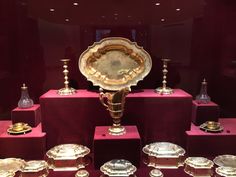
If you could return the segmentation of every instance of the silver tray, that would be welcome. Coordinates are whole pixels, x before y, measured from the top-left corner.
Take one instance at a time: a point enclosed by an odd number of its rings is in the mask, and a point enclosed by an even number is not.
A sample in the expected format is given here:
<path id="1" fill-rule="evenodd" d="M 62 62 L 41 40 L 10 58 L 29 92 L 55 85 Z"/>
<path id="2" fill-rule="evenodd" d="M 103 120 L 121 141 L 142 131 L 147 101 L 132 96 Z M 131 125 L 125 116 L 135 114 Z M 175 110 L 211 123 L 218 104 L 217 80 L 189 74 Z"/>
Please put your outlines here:
<path id="1" fill-rule="evenodd" d="M 82 74 L 90 81 L 95 85 L 107 90 L 114 90 L 112 91 L 120 90 L 124 88 L 129 88 L 136 85 L 138 81 L 142 80 L 150 71 L 152 66 L 151 56 L 141 47 L 137 45 L 137 43 L 129 41 L 128 39 L 119 37 L 111 37 L 103 39 L 99 42 L 96 42 L 85 51 L 81 55 L 78 62 L 79 68 Z"/>
<path id="2" fill-rule="evenodd" d="M 136 171 L 137 170 L 135 166 L 130 163 L 129 161 L 122 159 L 115 159 L 110 161 L 105 163 L 105 164 L 101 166 L 100 171 L 105 175 L 112 176 L 114 176 L 119 177 L 117 176 L 123 177 L 127 177 L 134 174 Z"/>
<path id="3" fill-rule="evenodd" d="M 213 159 L 213 162 L 217 165 L 221 167 L 232 167 L 236 168 L 236 156 L 234 155 L 220 155 L 216 157 Z"/>

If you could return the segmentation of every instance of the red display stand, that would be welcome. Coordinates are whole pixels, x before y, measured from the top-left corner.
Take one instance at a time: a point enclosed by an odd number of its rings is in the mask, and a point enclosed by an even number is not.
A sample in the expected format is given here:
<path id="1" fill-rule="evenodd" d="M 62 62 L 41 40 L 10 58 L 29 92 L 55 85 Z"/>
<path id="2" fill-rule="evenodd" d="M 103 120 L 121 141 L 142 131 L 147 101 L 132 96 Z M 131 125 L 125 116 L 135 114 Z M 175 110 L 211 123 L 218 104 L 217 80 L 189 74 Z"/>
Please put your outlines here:
<path id="1" fill-rule="evenodd" d="M 45 143 L 46 145 L 46 133 L 42 132 L 41 124 L 34 128 L 32 130 L 30 133 L 19 135 L 9 135 L 7 132 L 8 127 L 13 123 L 10 121 L 0 121 L 0 158 L 7 158 L 11 157 L 22 158 L 28 160 L 39 159 L 43 159 L 45 152 L 46 148 Z"/>
<path id="2" fill-rule="evenodd" d="M 94 168 L 99 169 L 104 163 L 113 159 L 125 159 L 129 161 L 134 165 L 139 168 L 140 159 L 141 147 L 141 140 L 136 126 L 125 126 L 126 130 L 126 134 L 118 136 L 114 136 L 109 134 L 108 131 L 109 126 L 97 126 L 95 129 L 93 145 L 94 157 Z"/>
<path id="3" fill-rule="evenodd" d="M 23 109 L 18 108 L 18 107 L 11 111 L 11 117 L 13 124 L 18 122 L 22 122 L 27 123 L 32 127 L 36 127 L 41 121 L 41 111 L 39 103 L 32 106 L 34 107 Z"/>
<path id="4" fill-rule="evenodd" d="M 205 132 L 199 129 L 199 127 L 193 124 L 192 123 L 191 129 L 190 131 L 186 131 L 187 139 L 187 151 L 189 156 L 214 156 L 222 154 L 235 154 L 236 144 L 236 119 L 234 118 L 230 119 L 226 118 L 228 119 L 219 119 L 219 121 L 224 128 L 224 131 L 219 133 L 211 133 Z"/>
<path id="5" fill-rule="evenodd" d="M 200 125 L 205 122 L 208 121 L 215 121 L 217 122 L 219 118 L 220 112 L 219 106 L 216 103 L 212 102 L 212 101 L 206 104 L 200 104 L 195 100 L 193 100 L 192 105 L 193 103 L 192 112 L 192 122 L 196 125 Z"/>

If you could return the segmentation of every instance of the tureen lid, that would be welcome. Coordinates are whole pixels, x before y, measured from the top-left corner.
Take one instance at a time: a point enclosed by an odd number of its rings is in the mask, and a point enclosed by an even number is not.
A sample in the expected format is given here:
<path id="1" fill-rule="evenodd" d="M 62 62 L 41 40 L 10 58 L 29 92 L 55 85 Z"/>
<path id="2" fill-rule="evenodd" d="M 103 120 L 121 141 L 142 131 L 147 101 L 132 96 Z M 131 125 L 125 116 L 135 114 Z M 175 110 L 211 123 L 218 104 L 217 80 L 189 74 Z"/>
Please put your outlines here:
<path id="1" fill-rule="evenodd" d="M 222 167 L 224 166 L 216 168 L 216 173 L 224 177 L 236 177 L 236 168 L 230 167 Z"/>
<path id="2" fill-rule="evenodd" d="M 191 166 L 189 167 L 198 168 L 212 168 L 214 165 L 214 163 L 210 160 L 206 158 L 202 157 L 189 157 L 185 160 L 185 164 Z"/>
<path id="3" fill-rule="evenodd" d="M 213 162 L 217 165 L 219 166 L 232 167 L 236 168 L 236 156 L 234 155 L 230 155 L 226 154 L 224 155 L 220 155 L 214 158 Z"/>
<path id="4" fill-rule="evenodd" d="M 48 165 L 46 161 L 42 160 L 34 160 L 26 162 L 26 164 L 23 169 L 22 172 L 38 172 L 40 171 L 48 168 Z"/>
<path id="5" fill-rule="evenodd" d="M 14 173 L 18 171 L 21 171 L 25 165 L 25 161 L 23 159 L 17 158 L 7 158 L 3 159 L 0 159 L 0 170 L 6 171 L 10 171 Z"/>

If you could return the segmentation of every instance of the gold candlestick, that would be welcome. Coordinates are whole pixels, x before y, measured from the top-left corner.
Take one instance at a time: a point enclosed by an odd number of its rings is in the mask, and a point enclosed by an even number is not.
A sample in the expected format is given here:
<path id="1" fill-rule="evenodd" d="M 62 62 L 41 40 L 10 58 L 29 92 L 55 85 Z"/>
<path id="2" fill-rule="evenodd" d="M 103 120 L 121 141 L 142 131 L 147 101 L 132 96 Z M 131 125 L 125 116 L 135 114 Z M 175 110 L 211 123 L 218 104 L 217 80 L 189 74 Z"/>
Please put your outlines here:
<path id="1" fill-rule="evenodd" d="M 173 93 L 173 90 L 165 85 L 167 85 L 167 74 L 168 72 L 167 67 L 167 63 L 171 60 L 169 59 L 162 59 L 163 63 L 163 71 L 162 69 L 163 74 L 163 78 L 162 85 L 163 83 L 162 87 L 157 88 L 155 91 L 160 94 L 162 95 L 165 94 L 163 95 L 168 95 Z"/>
<path id="2" fill-rule="evenodd" d="M 68 61 L 69 63 L 70 59 L 60 59 L 62 60 L 59 60 L 63 62 L 63 66 L 64 70 L 63 69 L 64 79 L 65 80 L 64 83 L 65 87 L 59 90 L 58 89 L 58 94 L 61 95 L 71 95 L 76 93 L 76 90 L 73 88 L 69 87 L 68 72 L 69 74 L 68 67 Z"/>

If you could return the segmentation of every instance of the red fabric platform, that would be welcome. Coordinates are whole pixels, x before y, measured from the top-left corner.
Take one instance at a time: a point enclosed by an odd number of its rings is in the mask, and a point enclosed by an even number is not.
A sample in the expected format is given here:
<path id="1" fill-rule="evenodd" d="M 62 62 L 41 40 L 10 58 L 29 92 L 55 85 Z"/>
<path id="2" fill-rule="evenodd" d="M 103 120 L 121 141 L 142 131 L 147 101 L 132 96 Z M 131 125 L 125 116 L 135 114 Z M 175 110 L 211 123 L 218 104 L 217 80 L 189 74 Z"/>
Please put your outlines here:
<path id="1" fill-rule="evenodd" d="M 31 132 L 23 135 L 9 135 L 7 132 L 8 127 L 13 123 L 10 121 L 0 121 L 0 158 L 4 158 L 15 157 L 27 159 L 41 159 L 44 157 L 45 151 L 45 147 L 46 133 L 42 133 L 42 130 L 41 125 L 40 123 L 37 127 L 33 128 Z"/>
<path id="2" fill-rule="evenodd" d="M 27 123 L 32 127 L 36 127 L 41 121 L 41 112 L 39 103 L 32 106 L 34 107 L 24 109 L 18 108 L 18 107 L 11 111 L 11 117 L 13 124 L 18 122 L 22 122 Z"/>
<path id="3" fill-rule="evenodd" d="M 108 133 L 108 126 L 97 126 L 95 129 L 93 146 L 94 158 L 94 168 L 99 169 L 104 163 L 113 159 L 124 159 L 128 160 L 134 165 L 139 168 L 141 149 L 141 140 L 136 126 L 125 126 L 126 130 L 126 134 L 118 136 L 113 136 Z"/>
<path id="4" fill-rule="evenodd" d="M 196 102 L 198 101 L 193 100 L 192 115 L 192 122 L 196 125 L 200 125 L 205 122 L 208 121 L 215 121 L 217 122 L 219 118 L 220 112 L 219 106 L 215 103 L 211 101 L 209 103 L 205 104 L 200 104 Z"/>
<path id="5" fill-rule="evenodd" d="M 214 156 L 222 154 L 235 154 L 236 146 L 236 120 L 235 118 L 227 119 L 229 118 L 225 119 L 219 119 L 219 121 L 224 128 L 224 131 L 220 133 L 208 133 L 203 131 L 199 129 L 199 127 L 192 124 L 191 129 L 190 131 L 186 131 L 187 137 L 187 151 L 189 155 L 194 156 L 200 155 L 203 156 Z"/>
<path id="6" fill-rule="evenodd" d="M 68 96 L 62 96 L 58 95 L 56 90 L 51 90 L 40 97 L 40 101 L 42 116 L 42 121 L 43 131 L 47 133 L 47 149 L 48 149 L 58 144 L 67 143 L 77 143 L 86 145 L 92 147 L 93 138 L 95 126 L 107 126 L 112 124 L 111 118 L 107 110 L 100 102 L 98 97 L 98 93 L 85 90 L 79 90 L 76 94 Z M 142 141 L 143 145 L 155 141 L 169 141 L 180 145 L 185 146 L 185 139 L 183 138 L 186 130 L 190 130 L 191 120 L 192 96 L 180 89 L 175 89 L 173 95 L 160 95 L 155 93 L 153 89 L 149 89 L 138 92 L 128 94 L 126 99 L 125 110 L 122 120 L 122 125 L 137 125 Z"/>

